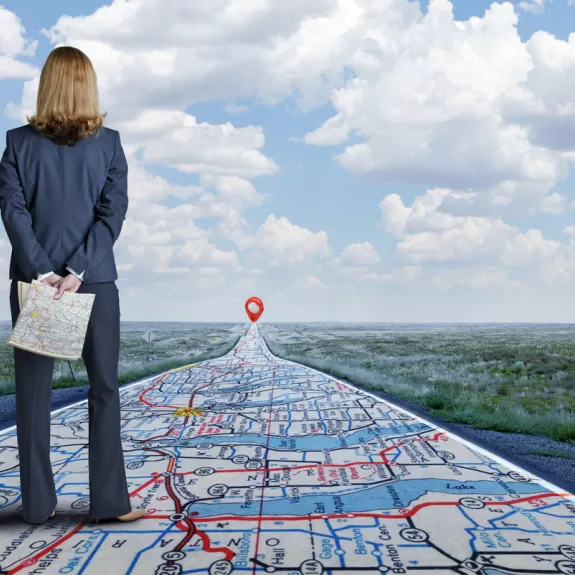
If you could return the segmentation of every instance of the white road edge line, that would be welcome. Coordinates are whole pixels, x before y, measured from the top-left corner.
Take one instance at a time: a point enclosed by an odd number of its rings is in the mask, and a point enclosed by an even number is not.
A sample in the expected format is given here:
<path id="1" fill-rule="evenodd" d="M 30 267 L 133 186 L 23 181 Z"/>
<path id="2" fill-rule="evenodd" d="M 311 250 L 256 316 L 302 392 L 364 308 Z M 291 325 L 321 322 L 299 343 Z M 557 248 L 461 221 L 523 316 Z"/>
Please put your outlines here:
<path id="1" fill-rule="evenodd" d="M 456 441 L 458 441 L 469 448 L 507 467 L 511 470 L 522 474 L 534 480 L 539 484 L 552 492 L 561 494 L 568 493 L 562 497 L 575 503 L 575 495 L 569 493 L 555 485 L 546 481 L 484 448 L 477 445 L 461 437 L 434 424 L 404 408 L 400 407 L 389 401 L 349 383 L 340 380 L 318 369 L 310 367 L 292 360 L 288 360 L 277 356 L 270 351 L 266 343 L 267 350 L 273 358 L 279 359 L 317 372 L 331 380 L 361 392 L 379 401 L 387 404 L 395 410 L 406 413 L 434 429 L 445 434 Z"/>

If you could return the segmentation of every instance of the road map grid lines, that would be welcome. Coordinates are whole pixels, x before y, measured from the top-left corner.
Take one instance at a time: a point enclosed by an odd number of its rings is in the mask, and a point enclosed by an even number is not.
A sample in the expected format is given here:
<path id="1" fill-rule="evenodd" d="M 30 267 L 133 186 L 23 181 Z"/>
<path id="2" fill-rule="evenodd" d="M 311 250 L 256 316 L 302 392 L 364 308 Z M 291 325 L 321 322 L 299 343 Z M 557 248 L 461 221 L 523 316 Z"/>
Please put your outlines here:
<path id="1" fill-rule="evenodd" d="M 0 433 L 0 573 L 13 575 L 92 574 L 214 575 L 280 573 L 287 575 L 319 575 L 395 573 L 485 575 L 565 573 L 575 575 L 575 498 L 498 457 L 386 401 L 318 371 L 272 355 L 254 324 L 231 352 L 219 358 L 179 368 L 122 389 L 122 435 L 132 506 L 148 510 L 145 518 L 132 524 L 88 523 L 88 413 L 85 401 L 52 413 L 52 460 L 59 501 L 57 516 L 40 526 L 25 525 L 18 516 L 20 498 L 15 428 Z"/>

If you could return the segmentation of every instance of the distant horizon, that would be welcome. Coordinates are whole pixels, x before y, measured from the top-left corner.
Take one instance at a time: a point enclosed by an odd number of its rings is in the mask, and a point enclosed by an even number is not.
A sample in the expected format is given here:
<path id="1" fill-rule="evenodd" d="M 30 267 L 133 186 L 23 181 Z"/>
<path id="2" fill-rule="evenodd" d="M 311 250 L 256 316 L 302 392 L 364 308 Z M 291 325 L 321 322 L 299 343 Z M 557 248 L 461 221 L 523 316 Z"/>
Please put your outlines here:
<path id="1" fill-rule="evenodd" d="M 423 321 L 419 322 L 383 321 L 374 321 L 370 322 L 333 320 L 327 321 L 279 321 L 255 322 L 259 325 L 266 324 L 270 325 L 277 324 L 310 325 L 332 325 L 336 324 L 341 325 L 427 325 L 431 326 L 452 325 L 480 325 L 485 326 L 489 325 L 540 326 L 550 325 L 557 326 L 575 326 L 575 322 L 488 322 L 458 321 L 450 322 L 446 321 L 428 322 Z M 132 323 L 151 324 L 149 323 L 164 324 L 234 324 L 239 325 L 244 324 L 247 326 L 252 322 L 246 321 L 204 321 L 182 320 L 121 320 L 120 324 Z M 0 323 L 11 323 L 11 320 L 0 320 Z"/>

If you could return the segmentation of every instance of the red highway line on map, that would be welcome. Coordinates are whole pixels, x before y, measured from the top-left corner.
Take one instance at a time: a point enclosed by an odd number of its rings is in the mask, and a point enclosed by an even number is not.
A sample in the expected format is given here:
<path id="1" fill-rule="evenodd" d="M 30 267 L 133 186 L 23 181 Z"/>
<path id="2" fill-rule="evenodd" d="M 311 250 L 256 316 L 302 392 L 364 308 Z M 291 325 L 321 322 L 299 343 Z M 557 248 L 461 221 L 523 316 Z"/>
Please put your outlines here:
<path id="1" fill-rule="evenodd" d="M 31 567 L 37 563 L 39 559 L 46 555 L 51 551 L 64 543 L 85 527 L 88 522 L 84 520 L 68 533 L 44 549 L 41 550 L 35 555 L 30 558 L 23 561 L 7 573 L 7 575 L 13 575 L 25 568 Z M 155 475 L 152 478 L 130 493 L 130 497 L 137 495 L 139 491 L 140 491 L 146 487 L 151 483 L 157 480 L 159 476 Z"/>
<path id="2" fill-rule="evenodd" d="M 41 557 L 47 554 L 55 548 L 64 543 L 76 534 L 86 525 L 86 521 L 82 521 L 70 532 L 52 544 L 37 553 L 32 557 L 25 560 L 8 572 L 8 575 L 12 575 L 17 573 L 23 569 L 35 565 Z M 222 551 L 229 561 L 235 555 L 232 550 L 220 548 L 212 548 L 208 536 L 202 532 L 196 531 L 202 540 L 205 551 L 212 552 Z M 162 381 L 169 372 L 167 372 L 152 386 L 141 393 L 139 397 L 141 402 L 151 407 L 157 407 L 144 399 L 145 394 Z M 153 476 L 146 482 L 132 492 L 130 497 L 137 495 L 140 491 L 144 489 L 149 485 L 157 480 L 158 476 L 152 473 Z M 161 406 L 164 407 L 177 408 L 173 406 Z"/>
<path id="3" fill-rule="evenodd" d="M 204 551 L 210 553 L 223 553 L 229 562 L 236 555 L 231 549 L 222 547 L 216 548 L 212 547 L 208 535 L 198 529 L 194 522 L 191 518 L 187 517 L 182 521 L 186 526 L 185 528 L 177 527 L 187 532 L 185 536 L 176 547 L 174 550 L 179 551 L 189 542 L 194 535 L 198 535 L 202 541 L 202 546 Z M 174 491 L 171 481 L 171 474 L 164 477 L 165 486 L 169 497 L 173 500 L 176 513 L 182 513 L 182 507 L 181 502 Z M 173 473 L 173 469 L 175 465 L 175 459 L 171 458 L 169 462 L 167 470 L 168 473 Z M 174 562 L 168 561 L 171 565 Z M 153 450 L 161 453 L 159 450 Z"/>
<path id="4" fill-rule="evenodd" d="M 17 566 L 8 572 L 7 575 L 12 575 L 20 571 L 25 568 L 34 566 L 38 561 L 42 557 L 47 554 L 55 548 L 59 546 L 64 543 L 73 536 L 84 527 L 85 523 L 82 522 L 67 534 L 46 548 L 39 552 L 34 556 L 30 558 L 25 560 Z"/>
<path id="5" fill-rule="evenodd" d="M 186 518 L 184 522 L 186 526 L 183 530 L 187 531 L 185 536 L 175 549 L 177 551 L 181 550 L 191 539 L 196 534 L 201 538 L 203 550 L 206 552 L 213 553 L 222 552 L 227 560 L 231 561 L 236 554 L 229 548 L 216 548 L 212 547 L 208 535 L 198 529 L 192 519 Z M 169 497 L 173 500 L 176 513 L 181 513 L 181 502 L 174 491 L 171 483 L 170 476 L 166 476 L 164 481 Z M 163 380 L 167 373 L 166 373 L 151 387 L 140 394 L 139 398 L 141 402 L 151 407 L 157 407 L 177 409 L 177 406 L 152 404 L 144 398 L 145 394 L 152 389 Z M 189 408 L 193 407 L 193 403 L 197 392 L 213 384 L 214 379 L 218 375 L 214 375 L 212 379 L 206 384 L 195 389 L 191 395 L 188 404 Z M 177 475 L 173 471 L 175 461 L 172 457 L 169 462 L 167 472 Z M 165 457 L 170 455 L 157 449 L 143 448 L 147 451 L 155 451 Z M 151 439 L 157 439 L 168 436 L 171 432 L 170 428 L 162 435 L 157 436 Z M 155 477 L 142 486 L 139 490 L 144 488 L 156 479 Z M 191 416 L 187 415 L 184 420 L 184 426 L 188 423 Z M 222 375 L 228 375 L 232 372 L 228 371 Z M 148 437 L 146 441 L 151 440 Z"/>
<path id="6" fill-rule="evenodd" d="M 158 475 L 154 473 L 153 472 L 153 477 L 144 483 L 130 494 L 130 498 L 131 497 L 138 495 L 140 491 L 144 489 L 149 485 L 157 480 L 158 480 Z"/>
<path id="7" fill-rule="evenodd" d="M 166 372 L 151 386 L 143 391 L 139 396 L 139 401 L 150 407 L 159 408 L 164 408 L 177 409 L 182 406 L 163 405 L 161 403 L 160 405 L 152 403 L 146 399 L 145 400 L 145 395 L 152 390 L 159 384 L 163 381 L 165 377 L 172 372 Z M 216 376 L 214 376 L 207 384 L 199 388 L 194 390 L 191 396 L 189 406 L 192 407 L 193 400 L 195 395 L 199 390 L 212 385 L 214 380 Z M 229 375 L 231 371 L 219 375 Z"/>
<path id="8" fill-rule="evenodd" d="M 143 391 L 139 396 L 139 401 L 150 407 L 154 407 L 154 408 L 158 407 L 169 408 L 177 409 L 177 406 L 159 406 L 149 402 L 149 401 L 144 398 L 147 393 L 153 389 L 160 383 L 164 380 L 163 379 L 171 372 L 166 372 L 150 387 Z"/>
<path id="9" fill-rule="evenodd" d="M 410 442 L 401 442 L 397 444 L 388 447 L 380 452 L 380 456 L 381 456 L 385 464 L 391 463 L 385 455 L 385 453 L 392 451 L 397 448 L 406 445 Z M 441 436 L 446 434 L 443 432 L 439 432 L 432 438 L 412 439 L 410 443 L 418 443 L 430 441 L 438 441 Z"/>
<path id="10" fill-rule="evenodd" d="M 224 553 L 226 560 L 231 561 L 235 556 L 235 552 L 228 548 L 224 547 L 220 547 L 216 548 L 211 546 L 211 542 L 207 534 L 197 529 L 197 526 L 196 529 L 195 534 L 199 536 L 202 541 L 202 546 L 204 551 L 210 553 Z"/>
<path id="11" fill-rule="evenodd" d="M 249 474 L 288 470 L 292 471 L 308 469 L 314 469 L 330 467 L 342 468 L 351 467 L 358 465 L 387 465 L 390 463 L 383 453 L 405 445 L 406 441 L 385 449 L 379 454 L 384 458 L 384 462 L 375 462 L 369 461 L 359 462 L 323 464 L 313 464 L 294 466 L 275 467 L 264 470 L 232 469 L 214 470 L 214 473 L 249 473 Z M 444 431 L 436 434 L 433 438 L 423 438 L 419 440 L 412 440 L 412 442 L 417 442 L 438 441 L 440 437 L 444 435 Z M 195 475 L 195 470 L 188 472 L 174 472 L 174 475 L 180 476 Z M 166 434 L 162 436 L 157 436 L 157 438 L 164 437 Z M 144 449 L 151 450 L 149 447 Z"/>
<path id="12" fill-rule="evenodd" d="M 387 462 L 381 462 L 366 461 L 362 462 L 355 462 L 336 464 L 338 463 L 330 464 L 316 464 L 302 465 L 290 467 L 271 467 L 267 469 L 259 469 L 255 470 L 243 469 L 232 469 L 214 470 L 213 474 L 222 473 L 248 473 L 253 474 L 278 471 L 287 470 L 293 471 L 295 470 L 314 469 L 330 467 L 335 467 L 339 468 L 352 467 L 358 465 L 369 465 L 374 466 L 387 465 Z M 178 472 L 174 474 L 180 476 L 195 475 L 194 471 L 189 472 Z"/>
<path id="13" fill-rule="evenodd" d="M 314 464 L 278 467 L 273 467 L 266 470 L 232 469 L 214 470 L 214 473 L 264 473 L 276 471 L 291 470 L 289 471 L 330 467 L 344 468 L 359 465 L 386 465 L 391 464 L 383 454 L 383 453 L 405 445 L 406 441 L 385 449 L 379 454 L 384 458 L 384 462 L 375 462 L 369 461 L 359 462 L 323 464 Z M 440 436 L 444 435 L 444 431 L 436 434 L 433 438 L 425 438 L 417 440 L 412 440 L 412 442 L 417 442 L 438 441 Z M 174 474 L 180 476 L 190 475 L 194 475 L 195 471 L 189 472 L 178 472 Z"/>

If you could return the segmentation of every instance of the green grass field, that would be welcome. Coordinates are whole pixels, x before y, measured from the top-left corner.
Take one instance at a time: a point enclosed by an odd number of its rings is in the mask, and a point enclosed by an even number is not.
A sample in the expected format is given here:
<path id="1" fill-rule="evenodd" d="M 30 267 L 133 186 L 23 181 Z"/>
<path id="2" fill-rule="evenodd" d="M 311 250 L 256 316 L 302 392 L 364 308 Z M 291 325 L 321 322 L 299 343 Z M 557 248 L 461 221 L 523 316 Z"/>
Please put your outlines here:
<path id="1" fill-rule="evenodd" d="M 575 326 L 519 325 L 446 326 L 317 324 L 261 324 L 260 331 L 272 352 L 279 356 L 322 370 L 367 389 L 378 390 L 418 404 L 432 414 L 450 422 L 471 424 L 474 428 L 541 435 L 575 444 Z"/>

